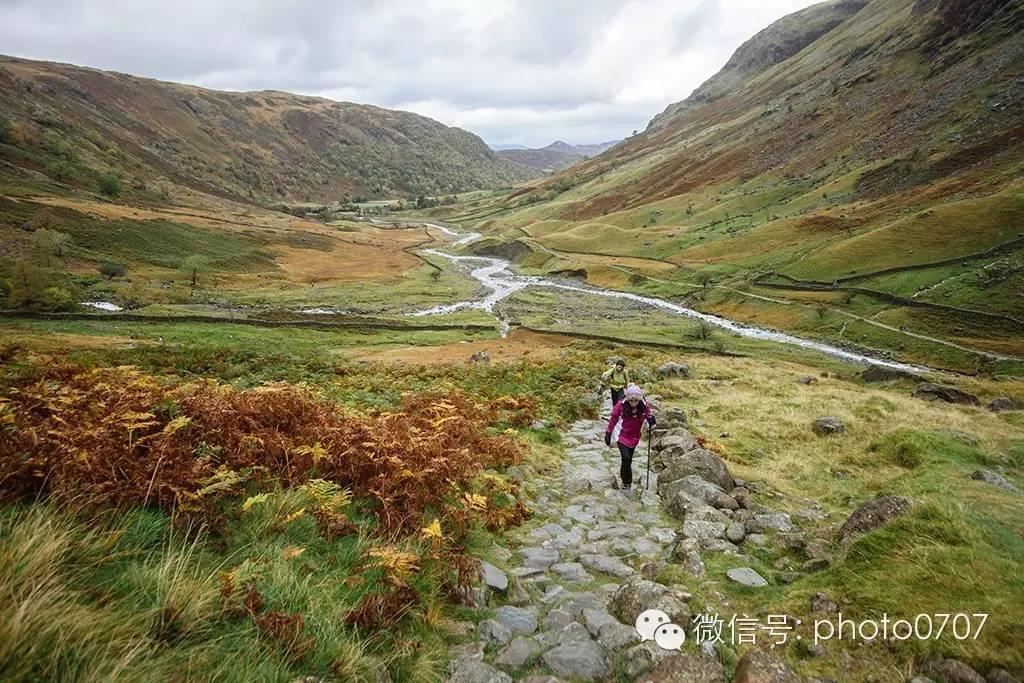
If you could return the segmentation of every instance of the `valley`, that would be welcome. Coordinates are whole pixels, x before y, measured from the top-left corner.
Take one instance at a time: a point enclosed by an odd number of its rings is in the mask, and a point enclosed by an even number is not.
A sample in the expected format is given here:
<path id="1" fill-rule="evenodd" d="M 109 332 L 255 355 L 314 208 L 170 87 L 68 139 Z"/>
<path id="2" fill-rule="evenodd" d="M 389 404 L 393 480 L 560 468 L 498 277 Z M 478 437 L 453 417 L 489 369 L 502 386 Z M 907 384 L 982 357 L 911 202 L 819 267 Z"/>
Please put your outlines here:
<path id="1" fill-rule="evenodd" d="M 722 683 L 1008 683 L 1024 677 L 1024 587 L 1024 118 L 1024 4 L 1010 0 L 833 0 L 801 9 L 749 37 L 715 75 L 621 142 L 493 151 L 474 133 L 410 112 L 275 91 L 221 91 L 59 63 L 0 56 L 0 680 L 235 681 L 411 683 L 579 683 L 583 681 Z M 621 359 L 657 420 L 643 428 L 626 488 L 603 373 Z M 968 617 L 974 633 L 821 639 L 820 622 L 936 619 Z M 687 633 L 678 652 L 641 636 L 637 618 L 656 608 Z M 696 637 L 711 615 L 723 618 L 721 639 Z M 531 61 L 545 52 L 533 43 L 515 47 Z M 744 640 L 728 630 L 755 623 Z"/>

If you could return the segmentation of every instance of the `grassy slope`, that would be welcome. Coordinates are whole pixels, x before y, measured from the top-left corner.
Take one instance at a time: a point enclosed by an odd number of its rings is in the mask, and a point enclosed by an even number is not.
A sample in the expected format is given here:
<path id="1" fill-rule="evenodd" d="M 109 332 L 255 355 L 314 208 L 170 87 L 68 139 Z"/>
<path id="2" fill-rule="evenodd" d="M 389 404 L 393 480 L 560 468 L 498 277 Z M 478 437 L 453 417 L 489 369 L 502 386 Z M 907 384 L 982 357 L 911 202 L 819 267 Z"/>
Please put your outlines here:
<path id="1" fill-rule="evenodd" d="M 510 240 L 527 234 L 565 259 L 558 267 L 586 269 L 592 283 L 649 291 L 656 285 L 609 274 L 593 265 L 594 254 L 658 259 L 679 265 L 674 272 L 649 273 L 665 295 L 686 297 L 702 281 L 774 298 L 805 299 L 804 293 L 757 287 L 750 279 L 771 270 L 801 278 L 830 282 L 835 278 L 968 256 L 1021 236 L 1024 202 L 1020 181 L 1022 141 L 1019 118 L 1000 102 L 1024 67 L 1024 55 L 1014 37 L 1020 9 L 1011 7 L 973 31 L 951 34 L 936 54 L 933 16 L 912 14 L 912 2 L 872 2 L 850 20 L 795 55 L 714 102 L 686 107 L 610 152 L 505 197 L 479 198 L 438 215 Z M 858 285 L 929 302 L 1021 317 L 1024 311 L 1020 289 L 1021 248 L 968 262 L 975 276 L 951 279 L 960 264 L 862 280 Z M 969 338 L 979 350 L 1024 355 L 1019 329 L 963 319 L 967 332 L 954 315 L 903 308 L 878 298 L 869 307 L 873 316 L 886 310 L 886 324 L 960 343 Z M 730 296 L 722 294 L 697 304 L 712 312 L 741 315 L 751 323 L 773 315 L 768 302 L 748 297 L 741 308 L 719 305 Z M 870 296 L 840 297 L 822 303 L 840 313 L 860 314 Z M 833 330 L 811 328 L 817 336 L 839 342 Z M 940 352 L 933 362 L 964 367 Z M 808 326 L 780 321 L 782 327 L 806 333 Z"/>
<path id="2" fill-rule="evenodd" d="M 779 571 L 804 561 L 799 551 L 785 556 L 786 565 L 774 565 L 775 557 L 755 551 L 754 565 L 776 584 L 762 592 L 751 592 L 724 581 L 714 584 L 740 612 L 807 617 L 807 598 L 821 589 L 840 601 L 844 614 L 856 618 L 949 611 L 992 612 L 980 640 L 960 642 L 950 639 L 885 648 L 851 649 L 853 664 L 848 666 L 837 643 L 826 643 L 826 657 L 801 659 L 803 650 L 792 644 L 786 654 L 804 675 L 874 675 L 898 681 L 910 658 L 925 651 L 962 657 L 983 671 L 993 664 L 1021 668 L 1014 637 L 1024 599 L 1014 573 L 1024 557 L 1019 535 L 1024 526 L 1017 497 L 968 478 L 976 467 L 1001 467 L 1018 486 L 1024 484 L 1024 426 L 1020 413 L 992 414 L 982 409 L 928 403 L 909 397 L 906 384 L 865 387 L 852 378 L 850 367 L 830 361 L 820 365 L 808 355 L 730 359 L 709 355 L 654 352 L 601 342 L 578 342 L 556 360 L 492 365 L 363 365 L 360 349 L 412 343 L 459 349 L 464 333 L 363 334 L 222 327 L 40 322 L 3 326 L 3 338 L 37 349 L 53 334 L 80 334 L 77 361 L 102 364 L 134 363 L 159 376 L 215 377 L 244 386 L 268 380 L 302 381 L 320 387 L 325 394 L 353 406 L 391 406 L 404 391 L 451 386 L 492 396 L 513 393 L 536 396 L 545 415 L 562 419 L 591 400 L 587 385 L 609 353 L 625 354 L 645 385 L 671 404 L 699 410 L 702 432 L 718 439 L 735 474 L 758 483 L 760 497 L 779 492 L 772 506 L 795 511 L 817 500 L 831 517 L 804 526 L 823 537 L 861 501 L 882 493 L 902 493 L 920 502 L 912 514 L 838 552 L 832 569 L 807 575 L 788 587 L 777 583 Z M 37 560 L 17 581 L 48 575 L 55 600 L 75 599 L 76 610 L 41 614 L 51 627 L 39 629 L 39 656 L 51 651 L 55 629 L 86 635 L 67 661 L 113 664 L 111 651 L 98 652 L 91 624 L 111 622 L 110 636 L 137 643 L 141 633 L 159 632 L 161 601 L 186 595 L 193 606 L 173 647 L 129 663 L 127 670 L 156 676 L 189 660 L 194 677 L 237 680 L 259 676 L 272 681 L 344 661 L 348 680 L 385 662 L 410 680 L 429 680 L 441 667 L 446 620 L 465 617 L 440 602 L 429 620 L 412 620 L 384 636 L 354 639 L 339 628 L 335 614 L 354 597 L 340 579 L 350 574 L 351 547 L 320 544 L 304 525 L 291 526 L 284 536 L 264 533 L 265 514 L 241 514 L 228 528 L 227 544 L 193 544 L 168 530 L 166 517 L 135 510 L 83 530 L 39 507 L 25 513 L 7 509 L 0 538 L 23 549 L 50 540 L 46 550 L 19 555 Z M 246 557 L 262 558 L 261 589 L 276 608 L 302 611 L 319 645 L 303 666 L 288 665 L 280 647 L 250 624 L 219 617 L 217 571 L 237 566 Z M 1018 384 L 963 378 L 955 383 L 986 398 L 1006 394 L 1024 403 L 1024 392 Z M 644 371 L 670 359 L 690 362 L 696 378 L 658 382 Z M 837 415 L 848 427 L 840 437 L 822 439 L 811 434 L 809 421 L 822 414 Z M 719 576 L 734 560 L 708 556 L 710 577 Z M 486 536 L 468 540 L 485 554 L 490 542 Z M 806 374 L 819 375 L 818 383 L 806 386 L 795 381 Z M 106 340 L 131 338 L 135 347 L 119 348 Z M 297 499 L 274 499 L 273 506 L 301 506 Z M 662 579 L 690 582 L 668 569 Z M 411 639 L 430 646 L 403 650 Z M 303 555 L 290 558 L 289 547 L 305 548 Z M 67 552 L 67 533 L 80 540 Z M 102 587 L 106 599 L 96 602 L 96 586 Z"/>
<path id="3" fill-rule="evenodd" d="M 358 195 L 437 194 L 508 185 L 533 175 L 528 169 L 498 159 L 477 136 L 412 113 L 277 92 L 228 93 L 67 65 L 0 57 L 0 112 L 13 122 L 17 146 L 0 145 L 0 158 L 75 185 L 96 187 L 98 173 L 119 172 L 133 183 L 184 185 L 196 190 L 240 199 L 333 201 Z M 53 173 L 60 162 L 65 166 L 60 179 Z"/>

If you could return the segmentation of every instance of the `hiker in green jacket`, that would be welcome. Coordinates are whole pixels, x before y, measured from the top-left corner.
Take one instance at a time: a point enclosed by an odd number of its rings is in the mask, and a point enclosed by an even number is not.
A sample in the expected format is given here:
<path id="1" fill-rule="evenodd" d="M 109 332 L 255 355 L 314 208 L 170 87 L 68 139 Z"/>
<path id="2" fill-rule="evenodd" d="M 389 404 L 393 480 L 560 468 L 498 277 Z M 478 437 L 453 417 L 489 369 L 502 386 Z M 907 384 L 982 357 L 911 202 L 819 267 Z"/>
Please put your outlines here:
<path id="1" fill-rule="evenodd" d="M 613 407 L 622 399 L 625 388 L 631 383 L 630 375 L 626 369 L 626 364 L 625 360 L 620 358 L 616 360 L 615 365 L 602 374 L 602 387 L 609 388 L 611 393 L 611 398 Z"/>

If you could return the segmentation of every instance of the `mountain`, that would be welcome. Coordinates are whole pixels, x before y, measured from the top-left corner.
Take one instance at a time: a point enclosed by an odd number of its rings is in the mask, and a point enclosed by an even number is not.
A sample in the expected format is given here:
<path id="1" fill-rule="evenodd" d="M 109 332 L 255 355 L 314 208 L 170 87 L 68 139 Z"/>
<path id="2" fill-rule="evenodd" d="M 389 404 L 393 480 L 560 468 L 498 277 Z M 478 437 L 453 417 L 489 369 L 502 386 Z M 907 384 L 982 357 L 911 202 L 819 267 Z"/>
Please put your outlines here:
<path id="1" fill-rule="evenodd" d="M 499 151 L 521 149 L 528 149 L 527 145 L 515 144 L 508 144 L 499 143 L 495 144 L 489 144 L 490 148 L 495 151 Z"/>
<path id="2" fill-rule="evenodd" d="M 607 282 L 700 299 L 701 308 L 743 320 L 853 343 L 962 355 L 962 347 L 985 350 L 980 362 L 1010 353 L 1024 356 L 1024 103 L 1024 3 L 1012 0 L 833 0 L 781 19 L 739 47 L 724 69 L 683 100 L 655 117 L 647 129 L 609 150 L 468 214 L 488 217 L 477 228 L 512 238 L 525 233 L 563 259 L 594 260 L 595 254 L 646 259 L 658 268 L 658 280 L 627 282 L 625 274 L 587 266 Z"/>
<path id="3" fill-rule="evenodd" d="M 109 171 L 149 180 L 162 179 L 205 192 L 233 198 L 329 201 L 348 196 L 432 195 L 509 185 L 532 176 L 530 171 L 498 158 L 478 136 L 413 113 L 272 91 L 242 93 L 218 91 L 68 65 L 0 57 L 0 108 L 26 147 L 36 150 L 31 157 L 23 155 L 16 163 L 42 172 L 61 159 L 86 167 L 81 171 Z"/>
<path id="4" fill-rule="evenodd" d="M 526 148 L 508 148 L 498 151 L 498 157 L 529 168 L 547 173 L 566 168 L 586 158 L 599 154 L 620 142 L 620 140 L 584 145 L 573 145 L 560 141 L 556 141 L 545 147 L 536 149 Z"/>

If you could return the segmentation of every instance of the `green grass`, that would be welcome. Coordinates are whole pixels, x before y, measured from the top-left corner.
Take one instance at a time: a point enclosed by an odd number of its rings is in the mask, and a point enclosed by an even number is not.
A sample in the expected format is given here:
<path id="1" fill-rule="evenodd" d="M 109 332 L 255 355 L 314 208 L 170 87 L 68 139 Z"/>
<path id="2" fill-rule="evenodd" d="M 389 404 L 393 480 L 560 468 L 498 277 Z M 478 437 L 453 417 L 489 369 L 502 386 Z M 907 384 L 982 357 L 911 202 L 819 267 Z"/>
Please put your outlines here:
<path id="1" fill-rule="evenodd" d="M 384 632 L 365 633 L 345 624 L 343 616 L 368 591 L 378 589 L 383 576 L 362 561 L 365 550 L 380 542 L 364 534 L 329 542 L 321 540 L 307 516 L 282 527 L 273 520 L 308 503 L 298 491 L 276 493 L 268 502 L 236 515 L 223 537 L 214 538 L 195 528 L 191 534 L 175 528 L 165 514 L 140 508 L 101 516 L 75 515 L 41 505 L 25 508 L 5 508 L 0 514 L 0 580 L 3 608 L 0 617 L 0 669 L 9 681 L 57 680 L 86 681 L 114 678 L 127 680 L 288 681 L 304 674 L 334 675 L 343 680 L 374 680 L 379 669 L 388 668 L 397 680 L 436 680 L 443 665 L 444 631 L 412 619 Z M 302 636 L 312 638 L 300 661 L 295 651 L 259 628 L 247 614 L 230 609 L 243 596 L 222 594 L 228 576 L 237 584 L 252 585 L 263 598 L 263 610 L 303 614 Z M 437 574 L 428 566 L 412 580 L 426 603 L 440 609 Z M 411 649 L 406 643 L 413 640 L 421 645 Z"/>

